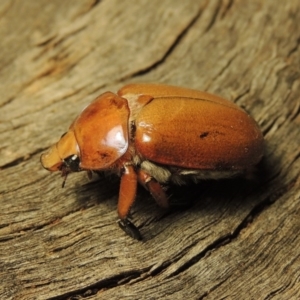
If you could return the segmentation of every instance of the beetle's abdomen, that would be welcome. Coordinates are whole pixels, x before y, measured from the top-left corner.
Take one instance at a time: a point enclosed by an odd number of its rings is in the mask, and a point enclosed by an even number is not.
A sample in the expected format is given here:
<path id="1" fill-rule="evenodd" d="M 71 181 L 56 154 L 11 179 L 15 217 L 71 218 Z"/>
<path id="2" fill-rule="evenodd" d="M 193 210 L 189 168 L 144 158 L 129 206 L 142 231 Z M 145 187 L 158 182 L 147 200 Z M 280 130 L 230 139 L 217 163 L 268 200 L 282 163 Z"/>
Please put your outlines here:
<path id="1" fill-rule="evenodd" d="M 245 169 L 255 164 L 261 159 L 263 151 L 263 137 L 258 126 L 252 118 L 245 112 L 228 101 L 229 105 L 217 103 L 210 100 L 178 97 L 166 98 L 163 97 L 154 99 L 141 110 L 136 119 L 135 147 L 137 152 L 144 158 L 157 163 L 165 165 L 177 166 L 183 168 L 214 170 L 236 170 Z"/>

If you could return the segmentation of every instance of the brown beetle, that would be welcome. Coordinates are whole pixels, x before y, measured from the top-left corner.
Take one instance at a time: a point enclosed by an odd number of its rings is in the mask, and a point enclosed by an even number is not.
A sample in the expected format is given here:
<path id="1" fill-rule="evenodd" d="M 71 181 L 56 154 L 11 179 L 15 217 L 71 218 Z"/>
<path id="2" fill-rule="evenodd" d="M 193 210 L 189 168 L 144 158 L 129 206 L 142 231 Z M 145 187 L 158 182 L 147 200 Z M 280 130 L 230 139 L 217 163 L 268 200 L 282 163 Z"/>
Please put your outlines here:
<path id="1" fill-rule="evenodd" d="M 118 206 L 119 226 L 132 237 L 138 239 L 142 238 L 139 231 L 127 218 L 128 214 L 136 196 L 137 181 L 148 189 L 158 204 L 162 207 L 168 207 L 169 203 L 168 198 L 162 186 L 169 183 L 183 184 L 191 180 L 228 178 L 237 175 L 250 168 L 259 162 L 263 154 L 263 136 L 256 122 L 243 110 L 233 103 L 222 98 L 205 92 L 172 86 L 157 84 L 132 84 L 124 87 L 115 94 L 108 92 L 101 95 L 82 111 L 71 125 L 67 133 L 41 157 L 42 166 L 50 171 L 61 171 L 65 178 L 70 172 L 87 171 L 99 171 L 108 170 L 116 172 L 121 178 Z"/>

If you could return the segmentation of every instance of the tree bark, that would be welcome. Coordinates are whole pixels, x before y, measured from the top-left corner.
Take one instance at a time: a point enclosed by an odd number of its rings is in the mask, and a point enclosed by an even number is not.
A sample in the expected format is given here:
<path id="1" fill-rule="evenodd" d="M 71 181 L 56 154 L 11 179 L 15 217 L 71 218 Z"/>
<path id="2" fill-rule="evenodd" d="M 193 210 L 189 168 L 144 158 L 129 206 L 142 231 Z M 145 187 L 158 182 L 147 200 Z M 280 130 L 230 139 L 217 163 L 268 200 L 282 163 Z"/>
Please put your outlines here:
<path id="1" fill-rule="evenodd" d="M 0 173 L 0 299 L 176 299 L 300 299 L 300 115 L 300 2 L 296 0 L 279 1 L 267 0 L 238 1 L 170 0 L 134 1 L 102 0 L 36 1 L 9 0 L 0 2 L 0 106 Z M 143 242 L 131 239 L 118 228 L 116 210 L 119 182 L 118 178 L 102 177 L 89 181 L 84 173 L 70 174 L 65 189 L 60 189 L 62 178 L 43 169 L 38 161 L 41 153 L 58 140 L 84 106 L 104 91 L 116 92 L 123 85 L 134 82 L 158 82 L 209 91 L 235 102 L 249 112 L 261 127 L 265 138 L 264 158 L 251 178 L 203 182 L 197 185 L 169 189 L 173 203 L 187 199 L 192 201 L 191 207 L 163 212 L 145 190 L 139 188 L 137 200 L 132 210 L 132 219 L 143 235 Z"/>

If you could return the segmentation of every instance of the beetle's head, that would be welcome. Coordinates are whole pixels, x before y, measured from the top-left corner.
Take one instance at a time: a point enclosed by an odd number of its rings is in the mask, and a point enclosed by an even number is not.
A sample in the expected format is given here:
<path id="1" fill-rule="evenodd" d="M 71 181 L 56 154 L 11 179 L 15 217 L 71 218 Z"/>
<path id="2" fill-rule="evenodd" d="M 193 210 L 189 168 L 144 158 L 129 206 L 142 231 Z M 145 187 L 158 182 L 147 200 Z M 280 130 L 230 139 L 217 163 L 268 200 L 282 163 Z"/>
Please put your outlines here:
<path id="1" fill-rule="evenodd" d="M 69 130 L 67 133 L 63 134 L 60 140 L 50 148 L 47 152 L 42 154 L 40 159 L 43 167 L 48 170 L 53 172 L 56 171 L 61 171 L 62 176 L 65 178 L 63 182 L 63 186 L 64 186 L 67 175 L 72 172 L 76 172 L 81 171 L 80 164 L 80 153 L 78 145 L 73 131 Z"/>

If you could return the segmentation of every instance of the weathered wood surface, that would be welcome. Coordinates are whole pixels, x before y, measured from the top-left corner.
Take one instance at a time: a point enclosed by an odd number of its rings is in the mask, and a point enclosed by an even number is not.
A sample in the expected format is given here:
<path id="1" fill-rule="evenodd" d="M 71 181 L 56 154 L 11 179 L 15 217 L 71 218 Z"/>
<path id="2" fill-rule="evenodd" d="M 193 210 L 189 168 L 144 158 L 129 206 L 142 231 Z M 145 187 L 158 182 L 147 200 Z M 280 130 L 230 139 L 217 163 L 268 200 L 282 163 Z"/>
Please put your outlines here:
<path id="1" fill-rule="evenodd" d="M 59 0 L 7 0 L 0 2 L 0 102 L 0 149 L 1 180 L 0 185 L 0 299 L 11 299 L 141 299 L 300 299 L 300 294 L 300 115 L 300 4 L 299 0 L 275 1 L 191 0 L 181 1 Z M 106 90 L 115 91 L 125 83 L 142 81 L 167 83 L 210 91 L 236 102 L 250 112 L 261 126 L 266 140 L 265 155 L 254 180 L 240 179 L 205 183 L 174 192 L 173 199 L 185 197 L 195 200 L 191 208 L 164 215 L 147 193 L 140 189 L 137 201 L 132 211 L 132 217 L 144 236 L 144 242 L 138 242 L 126 236 L 117 226 L 116 205 L 118 193 L 118 179 L 103 178 L 89 182 L 84 173 L 69 176 L 65 189 L 60 189 L 61 178 L 42 169 L 39 160 L 40 153 L 57 140 L 80 110 L 96 96 Z"/>

